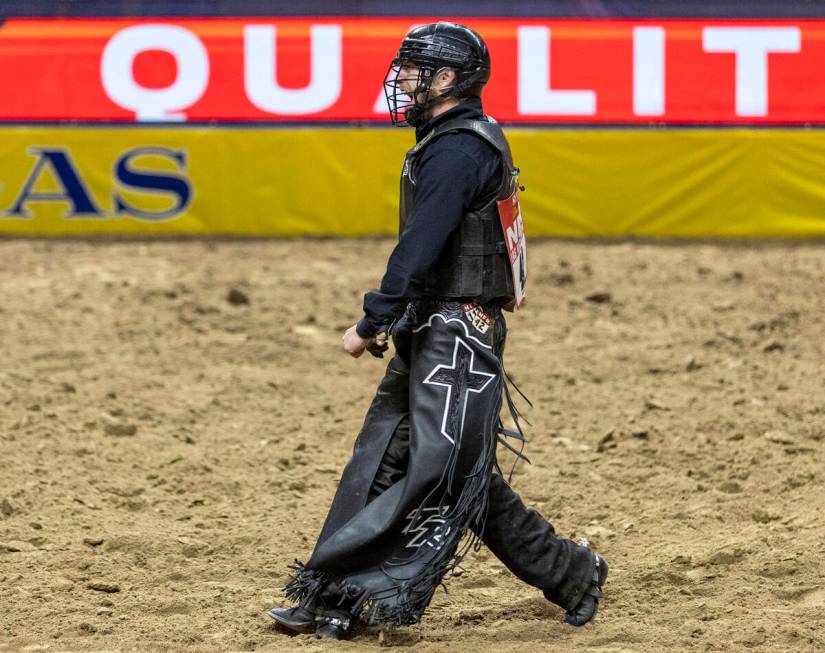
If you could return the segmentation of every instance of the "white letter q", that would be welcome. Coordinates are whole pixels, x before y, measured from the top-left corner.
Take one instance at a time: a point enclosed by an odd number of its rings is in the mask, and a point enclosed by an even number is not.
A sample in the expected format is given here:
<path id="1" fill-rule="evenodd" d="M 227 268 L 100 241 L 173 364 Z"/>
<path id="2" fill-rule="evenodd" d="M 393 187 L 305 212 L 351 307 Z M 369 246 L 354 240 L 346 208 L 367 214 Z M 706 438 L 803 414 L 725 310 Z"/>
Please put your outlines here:
<path id="1" fill-rule="evenodd" d="M 103 52 L 101 66 L 101 77 L 104 88 L 111 100 L 121 107 L 134 111 L 138 121 L 161 121 L 165 120 L 186 121 L 186 116 L 181 110 L 193 105 L 203 94 L 209 81 L 209 63 L 207 51 L 200 39 L 189 30 L 173 25 L 154 24 L 129 27 L 118 32 L 108 42 Z M 177 65 L 177 77 L 169 87 L 158 89 L 148 89 L 137 84 L 132 73 L 132 63 L 137 54 L 147 50 L 160 50 L 168 52 L 175 58 Z"/>

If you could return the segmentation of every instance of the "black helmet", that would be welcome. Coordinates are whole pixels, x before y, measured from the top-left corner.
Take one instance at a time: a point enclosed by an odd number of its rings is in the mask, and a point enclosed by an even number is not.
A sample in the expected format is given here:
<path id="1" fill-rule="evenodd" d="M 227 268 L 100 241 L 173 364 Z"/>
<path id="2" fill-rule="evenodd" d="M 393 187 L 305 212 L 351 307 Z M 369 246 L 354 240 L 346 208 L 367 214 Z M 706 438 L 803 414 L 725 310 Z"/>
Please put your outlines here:
<path id="1" fill-rule="evenodd" d="M 409 124 L 416 125 L 425 122 L 428 109 L 449 97 L 479 97 L 490 76 L 490 59 L 488 49 L 482 38 L 473 30 L 465 26 L 448 22 L 439 22 L 416 27 L 408 32 L 390 66 L 385 83 L 385 91 L 393 123 L 397 125 Z M 445 67 L 453 69 L 456 74 L 455 84 L 441 95 L 429 98 L 429 90 L 433 79 L 438 70 Z M 420 69 L 415 91 L 411 97 L 398 87 L 398 75 L 403 64 L 413 64 Z"/>

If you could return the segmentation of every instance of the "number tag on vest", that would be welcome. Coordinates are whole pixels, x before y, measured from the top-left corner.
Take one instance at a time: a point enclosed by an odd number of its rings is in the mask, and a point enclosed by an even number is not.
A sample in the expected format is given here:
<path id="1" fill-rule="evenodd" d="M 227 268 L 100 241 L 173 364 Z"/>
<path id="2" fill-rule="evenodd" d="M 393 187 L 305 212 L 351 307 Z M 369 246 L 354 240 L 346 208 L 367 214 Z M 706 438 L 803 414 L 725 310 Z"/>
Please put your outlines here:
<path id="1" fill-rule="evenodd" d="M 517 181 L 512 194 L 506 199 L 496 201 L 500 218 L 513 279 L 515 298 L 515 308 L 521 308 L 525 299 L 525 289 L 527 274 L 527 261 L 526 242 L 519 199 L 519 188 Z"/>

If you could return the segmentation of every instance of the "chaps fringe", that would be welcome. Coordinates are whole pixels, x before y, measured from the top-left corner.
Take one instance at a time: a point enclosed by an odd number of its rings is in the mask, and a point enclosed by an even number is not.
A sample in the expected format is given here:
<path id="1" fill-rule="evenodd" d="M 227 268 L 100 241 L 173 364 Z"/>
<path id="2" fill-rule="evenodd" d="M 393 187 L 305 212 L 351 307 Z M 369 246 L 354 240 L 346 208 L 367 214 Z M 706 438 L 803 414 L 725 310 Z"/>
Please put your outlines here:
<path id="1" fill-rule="evenodd" d="M 319 594 L 332 579 L 326 572 L 308 569 L 299 561 L 295 559 L 295 563 L 288 568 L 293 572 L 291 579 L 283 589 L 287 599 L 295 602 L 300 605 L 304 606 L 313 603 L 317 598 Z"/>

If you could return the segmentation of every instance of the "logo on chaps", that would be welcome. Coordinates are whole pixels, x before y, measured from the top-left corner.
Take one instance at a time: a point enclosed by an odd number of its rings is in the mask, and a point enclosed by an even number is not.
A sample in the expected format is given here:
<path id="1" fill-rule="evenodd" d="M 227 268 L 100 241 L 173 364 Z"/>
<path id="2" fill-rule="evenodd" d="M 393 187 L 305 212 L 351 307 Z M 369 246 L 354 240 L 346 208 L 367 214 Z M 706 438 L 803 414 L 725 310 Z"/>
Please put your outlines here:
<path id="1" fill-rule="evenodd" d="M 452 365 L 438 364 L 429 374 L 422 383 L 447 387 L 447 393 L 442 423 L 441 432 L 448 441 L 454 444 L 456 439 L 460 439 L 463 429 L 469 393 L 481 393 L 496 375 L 474 369 L 475 352 L 462 338 L 456 336 Z"/>
<path id="2" fill-rule="evenodd" d="M 402 532 L 414 535 L 407 544 L 405 548 L 419 548 L 424 545 L 437 549 L 440 549 L 451 530 L 449 526 L 445 526 L 446 519 L 442 516 L 449 512 L 449 506 L 444 506 L 440 508 L 436 507 L 417 509 L 410 512 L 406 518 L 409 522 Z M 417 523 L 415 518 L 419 519 Z"/>
<path id="3" fill-rule="evenodd" d="M 483 334 L 487 332 L 493 321 L 479 305 L 475 303 L 467 303 L 462 305 L 465 315 L 476 330 Z"/>

